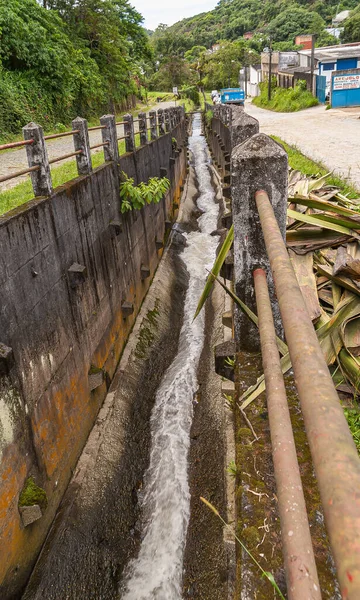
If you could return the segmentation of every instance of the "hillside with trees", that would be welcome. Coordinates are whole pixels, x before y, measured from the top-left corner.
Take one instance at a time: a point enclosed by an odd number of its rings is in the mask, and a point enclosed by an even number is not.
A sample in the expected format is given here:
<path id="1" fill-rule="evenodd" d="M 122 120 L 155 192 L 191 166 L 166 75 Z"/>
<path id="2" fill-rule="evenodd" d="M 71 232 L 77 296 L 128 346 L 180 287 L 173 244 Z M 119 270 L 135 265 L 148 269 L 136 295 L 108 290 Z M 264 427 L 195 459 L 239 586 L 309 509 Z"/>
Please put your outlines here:
<path id="1" fill-rule="evenodd" d="M 272 35 L 275 41 L 292 41 L 297 34 L 304 33 L 316 33 L 321 34 L 326 25 L 331 25 L 332 18 L 341 10 L 354 9 L 359 6 L 358 0 L 344 0 L 340 2 L 336 0 L 220 0 L 214 10 L 185 19 L 167 28 L 163 25 L 155 31 L 155 39 L 160 37 L 165 33 L 172 36 L 174 49 L 180 44 L 185 51 L 196 45 L 202 45 L 208 48 L 219 40 L 235 41 L 249 31 Z M 181 44 L 178 38 L 182 38 Z"/>
<path id="2" fill-rule="evenodd" d="M 67 123 L 78 114 L 87 117 L 125 107 L 128 98 L 137 93 L 146 65 L 153 60 L 148 35 L 142 27 L 142 17 L 127 0 L 40 0 L 7 0 L 0 3 L 0 137 L 17 132 L 26 122 L 35 121 L 48 128 L 58 124 Z"/>
<path id="3" fill-rule="evenodd" d="M 337 44 L 339 40 L 325 31 L 326 26 L 331 25 L 333 18 L 339 11 L 349 9 L 354 11 L 346 23 L 343 36 L 344 41 L 358 41 L 360 37 L 359 25 L 360 21 L 359 2 L 354 0 L 268 0 L 220 0 L 214 10 L 185 19 L 169 27 L 163 24 L 158 27 L 151 37 L 157 66 L 156 72 L 150 80 L 154 89 L 170 90 L 172 85 L 196 86 L 209 89 L 223 87 L 227 85 L 237 85 L 239 67 L 259 62 L 262 49 L 268 45 L 271 37 L 273 50 L 288 50 L 297 49 L 294 43 L 296 35 L 310 33 L 317 34 L 317 46 Z M 220 49 L 212 54 L 206 51 L 219 42 Z M 243 37 L 246 32 L 252 32 L 253 38 L 248 40 Z"/>

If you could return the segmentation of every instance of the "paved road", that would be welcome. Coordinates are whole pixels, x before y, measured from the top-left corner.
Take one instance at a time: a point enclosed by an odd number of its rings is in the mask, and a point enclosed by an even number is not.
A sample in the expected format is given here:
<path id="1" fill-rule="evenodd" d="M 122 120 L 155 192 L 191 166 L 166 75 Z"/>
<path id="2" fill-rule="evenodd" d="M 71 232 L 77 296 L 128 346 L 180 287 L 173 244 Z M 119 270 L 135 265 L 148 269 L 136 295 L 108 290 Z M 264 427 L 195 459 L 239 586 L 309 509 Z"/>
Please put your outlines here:
<path id="1" fill-rule="evenodd" d="M 277 135 L 288 143 L 294 145 L 310 158 L 323 163 L 329 170 L 335 172 L 345 179 L 349 180 L 360 192 L 360 108 L 350 109 L 337 109 L 325 110 L 325 106 L 319 106 L 295 113 L 278 113 L 258 108 L 247 101 L 246 106 L 246 112 L 260 121 L 260 129 L 263 133 Z"/>
<path id="2" fill-rule="evenodd" d="M 10 174 L 28 167 L 25 148 L 0 154 L 0 177 L 6 175 Z M 73 140 L 71 136 L 63 138 L 47 141 L 48 156 L 50 160 L 62 155 L 68 154 L 74 151 Z M 23 176 L 0 184 L 0 191 L 12 188 L 29 176 Z M 102 142 L 100 129 L 99 131 L 90 132 L 90 142 L 92 146 Z M 167 109 L 174 106 L 174 101 L 170 102 L 164 102 L 150 109 L 157 108 Z M 123 134 L 123 126 L 118 126 L 118 135 L 120 138 Z M 55 164 L 55 167 L 60 165 L 67 161 L 62 161 Z M 139 130 L 137 122 L 135 125 L 135 131 Z M 101 151 L 101 148 L 93 151 L 95 153 Z"/>

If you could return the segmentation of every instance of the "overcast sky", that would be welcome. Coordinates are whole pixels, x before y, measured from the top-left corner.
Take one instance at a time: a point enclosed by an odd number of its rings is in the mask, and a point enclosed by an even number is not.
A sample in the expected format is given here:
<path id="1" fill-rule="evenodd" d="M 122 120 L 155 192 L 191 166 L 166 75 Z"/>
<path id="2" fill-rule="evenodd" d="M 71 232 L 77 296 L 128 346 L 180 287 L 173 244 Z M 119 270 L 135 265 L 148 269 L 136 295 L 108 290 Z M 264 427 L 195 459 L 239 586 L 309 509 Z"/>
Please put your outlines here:
<path id="1" fill-rule="evenodd" d="M 146 28 L 154 30 L 160 22 L 170 25 L 183 18 L 193 16 L 199 13 L 213 9 L 217 5 L 217 0 L 178 0 L 178 2 L 173 0 L 130 0 L 130 3 L 144 16 L 145 22 L 144 24 Z"/>

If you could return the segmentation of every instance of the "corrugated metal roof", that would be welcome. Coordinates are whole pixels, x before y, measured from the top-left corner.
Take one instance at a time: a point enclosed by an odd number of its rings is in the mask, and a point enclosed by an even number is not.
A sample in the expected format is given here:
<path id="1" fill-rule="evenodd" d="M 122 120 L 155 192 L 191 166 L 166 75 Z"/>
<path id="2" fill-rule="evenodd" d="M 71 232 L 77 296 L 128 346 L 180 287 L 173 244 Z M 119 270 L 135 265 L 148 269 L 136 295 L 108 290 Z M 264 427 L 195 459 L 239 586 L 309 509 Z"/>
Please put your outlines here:
<path id="1" fill-rule="evenodd" d="M 281 74 L 288 74 L 312 72 L 310 67 L 303 67 L 297 66 L 299 67 L 292 67 L 279 69 L 278 73 Z"/>
<path id="2" fill-rule="evenodd" d="M 358 44 L 342 46 L 332 46 L 320 48 L 315 48 L 315 58 L 319 61 L 323 62 L 345 58 L 360 58 L 360 43 Z M 311 50 L 303 50 L 298 53 L 310 56 L 311 54 Z"/>

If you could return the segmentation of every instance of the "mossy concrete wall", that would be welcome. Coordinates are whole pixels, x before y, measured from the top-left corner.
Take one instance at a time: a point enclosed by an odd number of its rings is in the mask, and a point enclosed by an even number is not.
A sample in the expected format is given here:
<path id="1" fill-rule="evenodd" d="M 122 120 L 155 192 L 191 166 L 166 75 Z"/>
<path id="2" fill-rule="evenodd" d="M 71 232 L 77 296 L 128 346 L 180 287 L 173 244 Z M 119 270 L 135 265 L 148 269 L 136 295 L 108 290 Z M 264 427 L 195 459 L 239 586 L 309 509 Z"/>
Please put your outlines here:
<path id="1" fill-rule="evenodd" d="M 0 343 L 13 350 L 0 368 L 0 449 L 1 453 L 0 498 L 0 588 L 2 600 L 17 598 L 27 579 L 47 533 L 82 448 L 95 421 L 125 344 L 162 254 L 155 242 L 166 238 L 166 221 L 175 219 L 182 184 L 186 169 L 186 150 L 173 154 L 172 137 L 177 138 L 179 148 L 184 146 L 187 126 L 183 121 L 172 132 L 121 158 L 119 164 L 107 163 L 88 176 L 81 177 L 57 189 L 51 197 L 34 200 L 0 218 Z M 166 168 L 172 189 L 159 204 L 147 206 L 139 212 L 120 214 L 119 174 L 122 170 L 139 182 L 165 173 L 160 168 Z M 24 529 L 18 509 L 19 495 L 29 475 L 47 492 L 48 506 L 41 519 Z M 103 383 L 91 392 L 89 374 L 92 367 L 104 371 Z M 75 280 L 68 270 L 75 263 L 86 267 L 86 272 Z M 121 308 L 124 301 L 134 304 L 134 313 L 125 318 Z M 141 265 L 149 267 L 151 275 L 145 279 L 141 277 Z M 112 221 L 122 221 L 122 231 L 113 225 Z"/>

